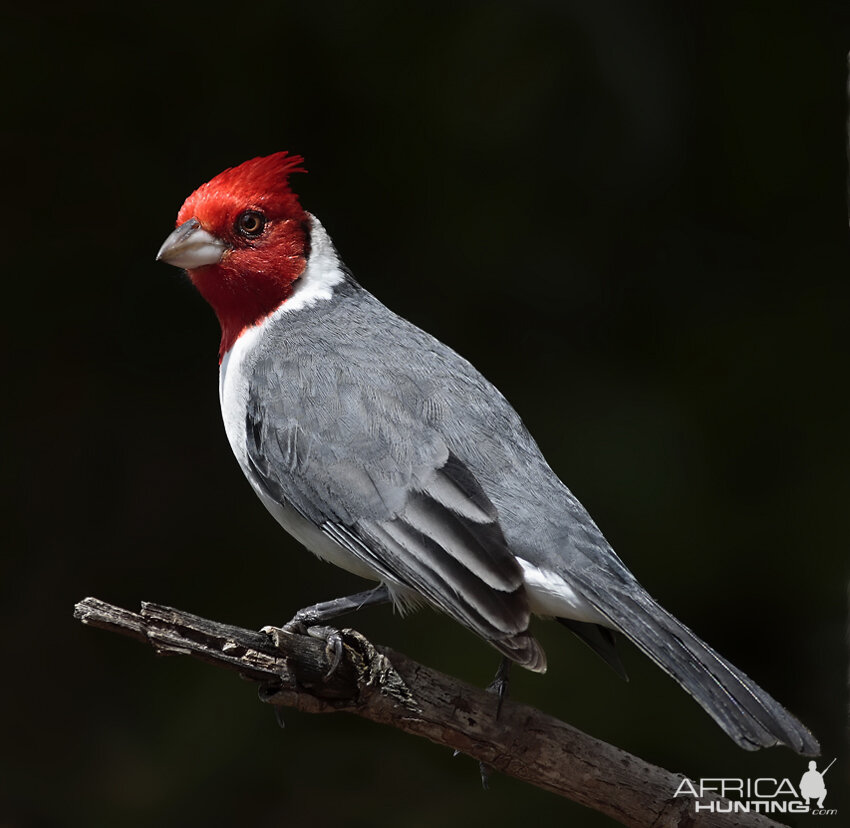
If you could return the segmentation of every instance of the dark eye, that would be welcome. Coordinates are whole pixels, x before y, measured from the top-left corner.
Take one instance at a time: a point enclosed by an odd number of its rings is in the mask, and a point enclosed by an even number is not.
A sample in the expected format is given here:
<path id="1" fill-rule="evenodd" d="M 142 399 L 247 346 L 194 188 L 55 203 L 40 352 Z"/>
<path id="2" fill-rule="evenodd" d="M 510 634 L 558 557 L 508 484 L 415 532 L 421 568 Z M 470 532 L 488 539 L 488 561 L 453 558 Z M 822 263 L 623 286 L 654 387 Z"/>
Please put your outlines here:
<path id="1" fill-rule="evenodd" d="M 258 211 L 249 210 L 240 214 L 236 222 L 236 231 L 245 238 L 256 238 L 265 230 L 266 220 L 264 216 Z"/>

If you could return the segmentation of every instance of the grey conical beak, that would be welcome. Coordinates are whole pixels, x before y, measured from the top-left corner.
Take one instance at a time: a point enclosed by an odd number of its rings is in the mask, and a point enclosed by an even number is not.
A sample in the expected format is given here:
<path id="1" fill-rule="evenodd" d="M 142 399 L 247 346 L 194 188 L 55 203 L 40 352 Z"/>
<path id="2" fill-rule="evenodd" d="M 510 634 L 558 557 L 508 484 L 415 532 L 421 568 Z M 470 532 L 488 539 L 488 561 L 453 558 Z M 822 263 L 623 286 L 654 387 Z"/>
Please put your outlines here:
<path id="1" fill-rule="evenodd" d="M 158 252 L 156 259 L 184 269 L 192 269 L 219 263 L 227 247 L 225 243 L 202 228 L 200 223 L 194 216 L 174 230 L 165 241 Z"/>

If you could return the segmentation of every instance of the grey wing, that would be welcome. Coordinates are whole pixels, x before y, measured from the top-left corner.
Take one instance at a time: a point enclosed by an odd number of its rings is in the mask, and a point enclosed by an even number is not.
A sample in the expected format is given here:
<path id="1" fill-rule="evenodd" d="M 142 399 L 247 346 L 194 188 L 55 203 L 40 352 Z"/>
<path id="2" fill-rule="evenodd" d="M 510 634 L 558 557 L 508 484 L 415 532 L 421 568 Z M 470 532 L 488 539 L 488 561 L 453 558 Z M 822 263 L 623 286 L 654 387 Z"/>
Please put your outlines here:
<path id="1" fill-rule="evenodd" d="M 468 468 L 448 449 L 441 435 L 410 413 L 409 392 L 403 404 L 395 391 L 380 380 L 347 382 L 338 376 L 313 379 L 333 386 L 299 397 L 295 419 L 284 387 L 264 384 L 262 394 L 250 389 L 246 425 L 246 451 L 253 474 L 271 498 L 291 506 L 345 550 L 378 573 L 390 587 L 397 583 L 415 592 L 496 647 L 500 652 L 531 670 L 545 671 L 545 655 L 528 631 L 530 612 L 521 568 L 508 547 L 493 504 Z M 274 365 L 259 366 L 267 380 Z M 311 405 L 311 399 L 323 400 L 323 405 Z"/>

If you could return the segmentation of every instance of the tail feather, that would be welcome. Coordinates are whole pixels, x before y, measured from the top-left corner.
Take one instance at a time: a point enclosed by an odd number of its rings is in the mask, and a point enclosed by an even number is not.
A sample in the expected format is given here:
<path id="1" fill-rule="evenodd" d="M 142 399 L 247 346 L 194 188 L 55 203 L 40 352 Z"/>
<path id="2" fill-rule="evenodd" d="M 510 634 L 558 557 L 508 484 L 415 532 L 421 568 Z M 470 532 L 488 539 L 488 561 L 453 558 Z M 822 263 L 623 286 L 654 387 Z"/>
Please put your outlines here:
<path id="1" fill-rule="evenodd" d="M 608 664 L 623 680 L 628 681 L 628 676 L 616 650 L 616 641 L 612 630 L 593 623 L 583 622 L 568 618 L 560 617 L 555 619 L 569 629 Z"/>
<path id="2" fill-rule="evenodd" d="M 655 601 L 637 582 L 609 584 L 600 589 L 591 583 L 581 583 L 581 590 L 611 622 L 618 629 L 660 667 L 672 677 L 706 710 L 723 730 L 742 748 L 750 750 L 782 744 L 803 755 L 816 756 L 821 752 L 818 742 L 799 721 L 747 676 L 727 661 Z"/>
<path id="3" fill-rule="evenodd" d="M 547 669 L 547 662 L 545 653 L 539 644 L 530 633 L 526 632 L 497 639 L 493 638 L 487 639 L 489 643 L 505 656 L 521 666 L 533 672 L 545 673 Z"/>

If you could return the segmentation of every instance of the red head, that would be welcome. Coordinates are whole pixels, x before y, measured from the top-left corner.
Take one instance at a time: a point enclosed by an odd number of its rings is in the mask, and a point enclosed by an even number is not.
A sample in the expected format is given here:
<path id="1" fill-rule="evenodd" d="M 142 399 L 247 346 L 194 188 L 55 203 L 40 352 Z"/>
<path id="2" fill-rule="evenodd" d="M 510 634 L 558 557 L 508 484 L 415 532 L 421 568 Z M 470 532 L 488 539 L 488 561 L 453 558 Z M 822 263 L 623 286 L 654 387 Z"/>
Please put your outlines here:
<path id="1" fill-rule="evenodd" d="M 303 172 L 301 157 L 280 153 L 253 159 L 221 173 L 192 193 L 180 209 L 177 219 L 178 227 L 161 248 L 158 258 L 186 269 L 192 281 L 214 309 L 222 328 L 221 355 L 228 351 L 242 331 L 266 318 L 291 295 L 294 282 L 305 270 L 309 241 L 308 218 L 288 184 L 288 176 L 294 172 Z"/>

